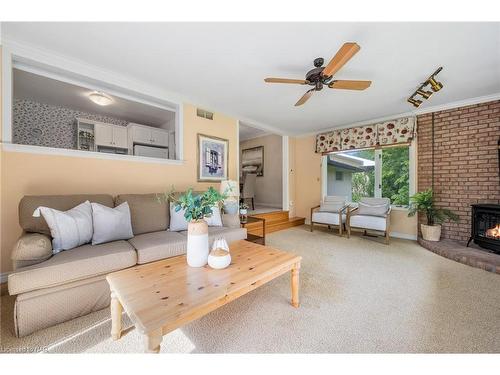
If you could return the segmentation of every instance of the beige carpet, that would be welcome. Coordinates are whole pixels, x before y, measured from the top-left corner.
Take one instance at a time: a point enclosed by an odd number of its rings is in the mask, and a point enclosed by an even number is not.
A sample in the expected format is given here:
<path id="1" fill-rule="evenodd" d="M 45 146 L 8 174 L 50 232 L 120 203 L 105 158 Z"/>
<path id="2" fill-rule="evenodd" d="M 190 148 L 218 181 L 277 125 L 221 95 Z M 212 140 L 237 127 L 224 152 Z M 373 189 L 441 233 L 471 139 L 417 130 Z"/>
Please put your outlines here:
<path id="1" fill-rule="evenodd" d="M 371 238 L 340 238 L 331 232 L 323 231 L 308 232 L 308 227 L 302 226 L 268 235 L 268 244 L 303 256 L 301 275 L 301 308 L 295 309 L 289 305 L 289 277 L 284 276 L 198 320 L 164 337 L 160 351 L 173 353 L 198 352 L 206 353 L 219 352 L 281 353 L 286 352 L 319 353 L 336 352 L 500 352 L 500 275 L 467 266 L 441 257 L 422 248 L 414 242 L 394 239 L 389 247 Z M 12 337 L 12 297 L 2 297 L 1 351 L 8 352 L 22 351 L 73 352 L 142 352 L 142 339 L 135 329 L 129 329 L 121 340 L 112 343 L 109 337 L 110 328 L 109 311 L 105 310 L 41 331 L 21 339 Z"/>

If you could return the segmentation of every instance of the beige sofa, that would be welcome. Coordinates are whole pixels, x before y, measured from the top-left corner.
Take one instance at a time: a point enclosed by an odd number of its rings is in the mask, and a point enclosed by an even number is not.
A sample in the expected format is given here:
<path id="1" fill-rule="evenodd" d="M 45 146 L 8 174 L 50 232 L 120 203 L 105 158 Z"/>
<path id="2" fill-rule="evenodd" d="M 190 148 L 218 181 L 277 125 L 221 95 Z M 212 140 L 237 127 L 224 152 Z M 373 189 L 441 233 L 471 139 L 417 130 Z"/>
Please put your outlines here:
<path id="1" fill-rule="evenodd" d="M 130 194 L 113 197 L 109 195 L 26 196 L 19 203 L 19 222 L 24 232 L 17 242 L 12 253 L 14 271 L 8 276 L 8 286 L 9 294 L 16 295 L 14 314 L 15 334 L 20 337 L 36 331 L 107 307 L 110 302 L 110 293 L 105 277 L 108 273 L 136 265 L 184 254 L 186 250 L 187 232 L 171 232 L 167 230 L 169 226 L 169 211 L 167 202 L 157 203 L 156 194 Z M 132 226 L 134 237 L 127 241 L 123 240 L 93 246 L 89 244 L 52 255 L 50 232 L 43 217 L 32 217 L 33 211 L 39 206 L 45 206 L 61 210 L 67 210 L 87 200 L 112 207 L 127 201 L 130 207 Z M 224 236 L 229 243 L 237 240 L 246 239 L 246 229 L 240 228 L 238 215 L 222 215 L 224 227 L 209 227 L 209 238 L 212 242 L 216 236 Z"/>

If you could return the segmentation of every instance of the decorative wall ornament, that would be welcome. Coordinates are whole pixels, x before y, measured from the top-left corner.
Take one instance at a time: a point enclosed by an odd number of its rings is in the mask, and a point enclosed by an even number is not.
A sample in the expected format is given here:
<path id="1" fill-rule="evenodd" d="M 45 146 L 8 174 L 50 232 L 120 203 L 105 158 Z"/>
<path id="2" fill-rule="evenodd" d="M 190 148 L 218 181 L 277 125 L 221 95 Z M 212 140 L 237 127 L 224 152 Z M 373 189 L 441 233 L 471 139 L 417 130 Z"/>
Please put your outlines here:
<path id="1" fill-rule="evenodd" d="M 369 125 L 342 129 L 335 130 L 325 133 L 320 134 L 316 136 L 316 153 L 327 153 L 348 150 L 368 148 L 398 144 L 411 142 L 414 136 L 415 126 L 415 117 L 405 117 L 397 119 Z"/>
<path id="2" fill-rule="evenodd" d="M 250 173 L 254 173 L 258 176 L 264 176 L 264 146 L 259 146 L 255 147 L 242 150 L 242 170 L 243 174 Z"/>
<path id="3" fill-rule="evenodd" d="M 198 182 L 219 182 L 228 179 L 228 158 L 229 150 L 228 152 L 229 140 L 201 134 L 198 134 L 198 153 L 197 157 L 198 167 Z"/>

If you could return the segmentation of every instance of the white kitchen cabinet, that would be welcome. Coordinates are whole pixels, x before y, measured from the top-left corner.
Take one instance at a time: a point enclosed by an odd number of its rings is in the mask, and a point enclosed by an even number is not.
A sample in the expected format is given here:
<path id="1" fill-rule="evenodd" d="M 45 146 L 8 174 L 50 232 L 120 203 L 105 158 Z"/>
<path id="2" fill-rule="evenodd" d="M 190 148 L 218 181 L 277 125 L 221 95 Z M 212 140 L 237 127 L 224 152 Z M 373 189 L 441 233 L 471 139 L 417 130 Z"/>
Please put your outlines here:
<path id="1" fill-rule="evenodd" d="M 137 126 L 133 126 L 129 128 L 129 131 L 134 142 L 135 143 L 146 144 L 150 144 L 151 142 L 151 129 L 148 127 Z"/>
<path id="2" fill-rule="evenodd" d="M 124 126 L 113 126 L 113 143 L 114 147 L 124 148 L 128 148 L 128 135 L 127 128 Z"/>
<path id="3" fill-rule="evenodd" d="M 129 149 L 132 149 L 134 145 L 138 144 L 141 145 L 149 145 L 159 147 L 168 147 L 169 141 L 169 135 L 167 130 L 157 128 L 139 124 L 133 123 L 129 123 L 128 127 Z"/>
<path id="4" fill-rule="evenodd" d="M 168 147 L 168 140 L 169 136 L 168 131 L 155 129 L 151 129 L 151 139 L 153 144 L 157 146 Z"/>
<path id="5" fill-rule="evenodd" d="M 128 148 L 128 143 L 127 128 L 123 126 L 101 123 L 94 123 L 95 129 L 95 144 L 98 146 L 102 146 L 118 148 Z"/>
<path id="6" fill-rule="evenodd" d="M 95 144 L 98 146 L 108 146 L 112 147 L 113 145 L 113 129 L 111 125 L 100 123 L 96 123 L 94 124 L 95 132 Z"/>

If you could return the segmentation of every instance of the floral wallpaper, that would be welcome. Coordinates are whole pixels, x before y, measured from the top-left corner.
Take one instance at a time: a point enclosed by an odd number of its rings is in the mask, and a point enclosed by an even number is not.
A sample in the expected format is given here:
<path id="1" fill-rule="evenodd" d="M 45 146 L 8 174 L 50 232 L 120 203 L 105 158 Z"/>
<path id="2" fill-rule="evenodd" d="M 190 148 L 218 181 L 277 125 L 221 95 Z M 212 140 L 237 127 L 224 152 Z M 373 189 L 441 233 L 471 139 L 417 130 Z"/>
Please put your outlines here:
<path id="1" fill-rule="evenodd" d="M 45 104 L 29 100 L 23 100 L 15 99 L 13 107 L 13 143 L 57 148 L 76 149 L 77 145 L 76 122 L 75 118 L 80 117 L 112 124 L 126 126 L 128 121 L 121 120 L 116 118 L 83 112 L 69 108 Z"/>

